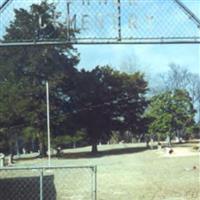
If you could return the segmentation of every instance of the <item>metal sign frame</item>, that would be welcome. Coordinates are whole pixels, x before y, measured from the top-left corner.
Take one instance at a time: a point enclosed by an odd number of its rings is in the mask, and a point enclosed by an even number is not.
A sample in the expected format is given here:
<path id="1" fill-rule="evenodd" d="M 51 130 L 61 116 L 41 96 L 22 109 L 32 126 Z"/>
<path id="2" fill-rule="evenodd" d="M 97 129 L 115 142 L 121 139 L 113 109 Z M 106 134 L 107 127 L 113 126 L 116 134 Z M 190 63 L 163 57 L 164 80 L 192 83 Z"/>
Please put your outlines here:
<path id="1" fill-rule="evenodd" d="M 104 38 L 100 37 L 83 38 L 66 36 L 66 38 L 64 39 L 39 40 L 35 39 L 31 40 L 15 41 L 8 41 L 0 40 L 0 47 L 17 46 L 21 46 L 44 45 L 65 45 L 69 44 L 80 45 L 85 45 L 106 44 L 138 44 L 136 45 L 143 44 L 200 44 L 200 19 L 189 9 L 179 0 L 167 0 L 172 1 L 179 7 L 180 11 L 184 13 L 188 18 L 196 27 L 198 31 L 198 35 L 191 37 L 173 37 L 175 36 L 169 37 L 141 37 L 127 38 L 123 37 L 122 33 L 123 27 L 123 23 L 121 9 L 122 4 L 126 0 L 111 0 L 115 2 L 117 13 L 116 20 L 117 20 L 116 24 L 117 28 L 117 36 L 112 38 L 108 37 Z M 0 5 L 0 13 L 4 12 L 12 2 L 16 0 L 4 0 L 3 4 Z M 73 29 L 73 25 L 71 20 L 69 16 L 69 20 L 67 22 L 67 32 Z M 70 8 L 71 0 L 66 0 L 67 10 L 67 15 L 70 16 Z M 82 0 L 82 4 L 89 4 L 90 0 Z M 100 0 L 103 2 L 112 1 L 110 0 Z M 131 1 L 137 1 L 135 0 L 128 0 Z M 139 1 L 144 1 L 142 0 L 136 0 Z M 41 21 L 43 19 L 38 19 Z"/>

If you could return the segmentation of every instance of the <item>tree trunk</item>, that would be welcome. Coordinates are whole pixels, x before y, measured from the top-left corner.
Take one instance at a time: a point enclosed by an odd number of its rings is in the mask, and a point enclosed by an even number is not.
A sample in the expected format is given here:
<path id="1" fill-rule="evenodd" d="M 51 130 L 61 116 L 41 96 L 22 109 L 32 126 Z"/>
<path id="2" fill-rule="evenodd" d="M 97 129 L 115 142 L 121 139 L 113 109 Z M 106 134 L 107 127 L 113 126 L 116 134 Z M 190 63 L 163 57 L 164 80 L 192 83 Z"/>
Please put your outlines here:
<path id="1" fill-rule="evenodd" d="M 92 144 L 92 153 L 94 154 L 98 152 L 97 145 L 96 141 L 95 143 Z"/>
<path id="2" fill-rule="evenodd" d="M 45 143 L 44 137 L 44 133 L 41 134 L 42 137 L 38 140 L 40 140 L 39 143 L 40 157 L 46 157 L 47 155 L 47 151 L 46 153 L 47 149 Z"/>
<path id="3" fill-rule="evenodd" d="M 150 148 L 149 141 L 146 141 L 146 147 L 149 148 Z"/>
<path id="4" fill-rule="evenodd" d="M 171 147 L 171 138 L 168 134 L 166 140 L 168 147 Z"/>
<path id="5" fill-rule="evenodd" d="M 171 147 L 172 146 L 171 139 L 170 137 L 169 143 L 169 147 Z"/>
<path id="6" fill-rule="evenodd" d="M 182 135 L 181 130 L 177 130 L 176 137 L 177 135 L 178 143 L 181 143 L 181 133 Z"/>
<path id="7" fill-rule="evenodd" d="M 14 157 L 16 149 L 15 151 L 15 144 L 16 143 L 12 142 L 10 147 L 10 151 L 8 165 L 14 164 L 13 163 Z"/>
<path id="8" fill-rule="evenodd" d="M 149 148 L 150 148 L 150 144 L 148 143 L 150 143 L 150 139 L 149 136 L 146 136 L 145 141 L 146 139 L 146 147 Z"/>
<path id="9" fill-rule="evenodd" d="M 16 143 L 16 153 L 19 158 L 20 155 L 19 142 L 18 138 L 17 136 Z"/>
<path id="10" fill-rule="evenodd" d="M 73 141 L 73 148 L 76 148 L 76 141 Z"/>
<path id="11" fill-rule="evenodd" d="M 39 145 L 40 149 L 40 156 L 43 157 L 47 156 L 46 147 L 44 143 L 42 142 L 41 141 Z"/>

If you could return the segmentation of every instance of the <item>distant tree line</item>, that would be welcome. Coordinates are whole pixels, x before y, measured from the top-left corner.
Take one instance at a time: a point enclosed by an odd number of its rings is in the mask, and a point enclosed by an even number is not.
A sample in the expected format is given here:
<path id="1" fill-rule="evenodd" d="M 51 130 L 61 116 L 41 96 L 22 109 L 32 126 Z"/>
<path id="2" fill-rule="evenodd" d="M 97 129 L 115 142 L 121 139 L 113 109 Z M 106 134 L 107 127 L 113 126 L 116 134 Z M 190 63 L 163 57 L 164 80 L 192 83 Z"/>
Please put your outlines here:
<path id="1" fill-rule="evenodd" d="M 171 138 L 175 135 L 188 137 L 195 132 L 199 132 L 197 124 L 194 120 L 195 113 L 194 104 L 194 99 L 188 91 L 183 88 L 177 87 L 169 90 L 161 91 L 150 98 L 147 94 L 149 90 L 148 83 L 141 72 L 125 73 L 115 70 L 108 66 L 98 66 L 94 69 L 90 71 L 84 70 L 78 70 L 76 67 L 80 60 L 80 56 L 76 48 L 69 44 L 57 46 L 49 46 L 5 47 L 1 49 L 0 54 L 0 151 L 7 153 L 16 153 L 16 151 L 22 151 L 22 147 L 29 151 L 35 151 L 40 150 L 40 155 L 45 157 L 47 149 L 46 116 L 46 103 L 45 82 L 48 81 L 50 85 L 50 107 L 52 146 L 55 148 L 62 147 L 91 145 L 93 154 L 98 151 L 97 146 L 99 142 L 107 143 L 115 132 L 121 136 L 127 134 L 133 138 L 145 138 L 146 135 L 151 136 L 156 135 L 159 140 L 164 139 L 167 135 Z M 62 37 L 65 31 L 61 23 L 55 26 L 51 24 L 55 7 L 53 4 L 43 2 L 39 5 L 33 4 L 29 11 L 23 9 L 15 10 L 15 18 L 11 23 L 7 29 L 4 38 L 5 41 L 15 39 L 22 40 L 25 34 L 27 38 L 32 38 L 36 37 L 50 39 Z M 38 17 L 46 12 L 45 19 L 48 26 L 41 31 L 32 31 L 39 30 Z M 49 34 L 50 30 L 55 35 Z"/>

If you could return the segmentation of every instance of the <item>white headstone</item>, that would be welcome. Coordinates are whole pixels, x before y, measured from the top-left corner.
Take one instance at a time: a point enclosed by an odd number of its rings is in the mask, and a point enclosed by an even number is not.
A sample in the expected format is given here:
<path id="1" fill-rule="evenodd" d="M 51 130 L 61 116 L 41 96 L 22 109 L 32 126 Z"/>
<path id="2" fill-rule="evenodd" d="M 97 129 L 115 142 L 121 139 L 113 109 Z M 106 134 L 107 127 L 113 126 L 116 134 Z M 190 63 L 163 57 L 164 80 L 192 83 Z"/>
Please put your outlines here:
<path id="1" fill-rule="evenodd" d="M 0 153 L 0 168 L 4 167 L 4 165 L 5 155 L 2 153 Z"/>

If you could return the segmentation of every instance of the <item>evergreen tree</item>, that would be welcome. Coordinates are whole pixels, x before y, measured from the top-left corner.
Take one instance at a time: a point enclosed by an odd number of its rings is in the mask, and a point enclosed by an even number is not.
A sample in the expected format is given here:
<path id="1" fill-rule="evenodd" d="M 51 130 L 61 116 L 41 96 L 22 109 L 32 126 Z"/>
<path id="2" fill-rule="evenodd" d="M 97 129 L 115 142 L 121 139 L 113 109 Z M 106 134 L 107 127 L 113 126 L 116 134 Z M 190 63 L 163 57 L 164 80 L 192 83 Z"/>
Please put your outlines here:
<path id="1" fill-rule="evenodd" d="M 79 61 L 79 55 L 76 49 L 69 44 L 59 46 L 51 46 L 45 45 L 41 46 L 7 47 L 0 50 L 0 57 L 1 83 L 0 87 L 4 90 L 5 83 L 9 83 L 12 87 L 8 88 L 10 96 L 13 100 L 13 104 L 9 103 L 1 106 L 10 109 L 14 107 L 9 113 L 14 117 L 9 119 L 9 124 L 5 125 L 8 127 L 12 127 L 19 116 L 18 112 L 16 117 L 13 115 L 15 110 L 19 110 L 23 118 L 17 121 L 25 127 L 32 127 L 37 131 L 40 144 L 40 149 L 41 155 L 45 155 L 46 151 L 45 143 L 46 133 L 46 105 L 45 82 L 49 80 L 50 88 L 51 114 L 52 118 L 51 123 L 53 129 L 52 133 L 60 123 L 60 115 L 63 114 L 62 107 L 64 103 L 67 99 L 65 95 L 67 91 L 66 85 L 71 82 L 70 79 L 77 71 L 74 67 Z M 55 38 L 62 38 L 66 31 L 61 23 L 57 23 L 56 25 L 52 23 L 55 16 L 56 9 L 54 4 L 49 4 L 45 1 L 39 5 L 33 4 L 29 10 L 20 9 L 15 11 L 15 19 L 10 24 L 6 31 L 4 38 L 4 40 L 15 40 L 32 39 L 34 38 L 38 40 L 46 39 L 51 40 Z M 44 23 L 48 25 L 41 30 L 38 18 L 43 14 Z M 19 109 L 19 105 L 14 102 L 19 102 L 24 105 L 23 109 Z M 16 97 L 17 92 L 20 93 L 19 97 Z M 2 96 L 2 97 L 6 103 L 6 98 Z M 25 118 L 27 124 L 23 123 Z M 20 83 L 20 88 L 16 86 Z M 2 123 L 6 119 L 1 119 Z M 6 116 L 2 113 L 2 117 Z"/>

